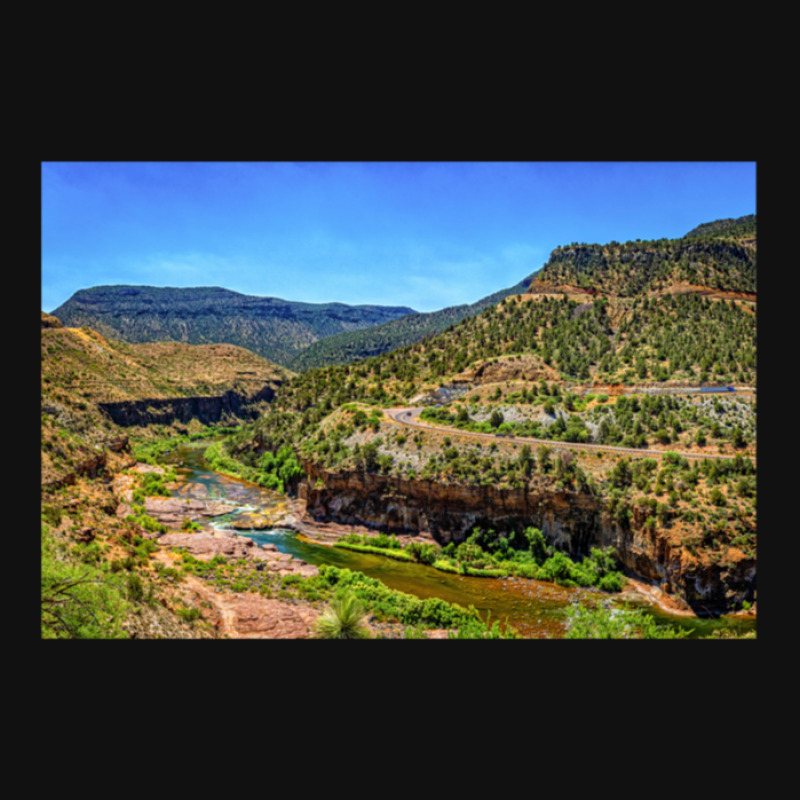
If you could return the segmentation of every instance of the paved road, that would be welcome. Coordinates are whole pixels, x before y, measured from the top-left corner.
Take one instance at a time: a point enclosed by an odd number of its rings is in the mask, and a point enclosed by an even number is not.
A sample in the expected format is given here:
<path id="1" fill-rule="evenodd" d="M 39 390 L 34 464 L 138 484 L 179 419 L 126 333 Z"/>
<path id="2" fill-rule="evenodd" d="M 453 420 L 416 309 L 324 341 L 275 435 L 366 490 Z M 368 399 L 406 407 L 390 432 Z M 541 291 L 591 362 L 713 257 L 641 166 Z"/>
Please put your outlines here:
<path id="1" fill-rule="evenodd" d="M 533 444 L 541 444 L 575 450 L 591 450 L 608 452 L 621 453 L 636 457 L 650 457 L 659 458 L 664 456 L 667 451 L 633 448 L 594 444 L 575 443 L 518 436 L 510 437 L 484 433 L 465 431 L 460 429 L 443 426 L 436 426 L 420 421 L 418 416 L 425 407 L 383 409 L 386 415 L 402 425 L 482 439 L 510 441 Z M 702 459 L 706 458 L 731 459 L 731 455 L 670 451 L 687 458 Z M 755 465 L 757 459 L 750 457 Z"/>

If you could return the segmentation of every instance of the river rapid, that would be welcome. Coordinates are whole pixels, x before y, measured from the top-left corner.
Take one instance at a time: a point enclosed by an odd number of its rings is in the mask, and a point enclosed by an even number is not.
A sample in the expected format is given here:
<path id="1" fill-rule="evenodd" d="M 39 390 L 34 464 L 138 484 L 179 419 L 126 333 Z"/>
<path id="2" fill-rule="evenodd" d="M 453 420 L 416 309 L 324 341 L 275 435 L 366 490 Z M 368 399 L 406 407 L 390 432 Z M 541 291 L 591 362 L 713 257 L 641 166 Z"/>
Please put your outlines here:
<path id="1" fill-rule="evenodd" d="M 561 587 L 551 583 L 514 578 L 504 579 L 471 577 L 445 573 L 423 564 L 404 562 L 377 555 L 356 552 L 317 543 L 293 531 L 282 529 L 236 531 L 260 544 L 272 543 L 281 551 L 315 565 L 327 564 L 362 572 L 381 581 L 390 587 L 422 598 L 435 597 L 466 607 L 473 604 L 484 619 L 506 621 L 527 638 L 560 638 L 566 629 L 567 612 L 573 602 L 594 607 L 597 603 L 615 603 L 615 595 L 579 588 Z M 182 444 L 160 458 L 160 463 L 174 467 L 183 485 L 174 494 L 219 498 L 237 507 L 235 511 L 213 519 L 213 526 L 222 529 L 235 517 L 277 509 L 286 500 L 282 495 L 236 478 L 211 471 L 202 455 L 210 441 Z M 755 628 L 755 620 L 737 617 L 703 618 L 676 616 L 648 604 L 644 598 L 626 595 L 630 605 L 643 608 L 652 615 L 658 625 L 686 629 L 692 637 L 710 635 L 715 629 L 728 628 L 742 633 Z"/>

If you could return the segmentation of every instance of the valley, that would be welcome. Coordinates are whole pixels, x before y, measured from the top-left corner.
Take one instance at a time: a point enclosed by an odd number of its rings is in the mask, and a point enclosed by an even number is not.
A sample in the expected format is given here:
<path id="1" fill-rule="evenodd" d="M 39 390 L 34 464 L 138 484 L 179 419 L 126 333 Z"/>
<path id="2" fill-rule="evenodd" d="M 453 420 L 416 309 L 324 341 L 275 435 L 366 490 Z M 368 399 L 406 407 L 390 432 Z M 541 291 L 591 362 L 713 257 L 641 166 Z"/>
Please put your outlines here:
<path id="1" fill-rule="evenodd" d="M 409 336 L 409 313 L 353 332 L 322 335 L 306 363 L 286 345 L 280 356 L 296 373 L 238 345 L 223 342 L 191 343 L 194 334 L 184 327 L 183 341 L 122 342 L 117 328 L 66 327 L 55 315 L 42 314 L 42 474 L 43 636 L 106 638 L 310 638 L 321 634 L 320 621 L 336 598 L 353 597 L 364 606 L 367 634 L 377 638 L 558 638 L 609 634 L 632 638 L 756 636 L 756 430 L 755 217 L 702 226 L 682 239 L 560 247 L 539 271 L 437 331 L 439 317 Z"/>

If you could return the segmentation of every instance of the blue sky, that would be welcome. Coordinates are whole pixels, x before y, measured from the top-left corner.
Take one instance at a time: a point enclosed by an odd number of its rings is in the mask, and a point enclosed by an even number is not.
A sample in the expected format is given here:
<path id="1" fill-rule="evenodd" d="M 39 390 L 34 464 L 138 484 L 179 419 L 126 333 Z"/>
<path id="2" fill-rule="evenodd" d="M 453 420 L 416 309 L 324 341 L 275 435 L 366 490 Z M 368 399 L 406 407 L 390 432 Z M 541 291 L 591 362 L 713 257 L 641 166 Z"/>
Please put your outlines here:
<path id="1" fill-rule="evenodd" d="M 246 294 L 318 303 L 404 305 L 425 312 L 475 300 L 514 284 L 545 264 L 553 248 L 575 241 L 592 243 L 681 236 L 702 222 L 756 212 L 756 165 L 752 162 L 359 163 L 49 162 L 42 164 L 42 310 L 51 311 L 80 289 L 99 285 L 220 286 Z"/>

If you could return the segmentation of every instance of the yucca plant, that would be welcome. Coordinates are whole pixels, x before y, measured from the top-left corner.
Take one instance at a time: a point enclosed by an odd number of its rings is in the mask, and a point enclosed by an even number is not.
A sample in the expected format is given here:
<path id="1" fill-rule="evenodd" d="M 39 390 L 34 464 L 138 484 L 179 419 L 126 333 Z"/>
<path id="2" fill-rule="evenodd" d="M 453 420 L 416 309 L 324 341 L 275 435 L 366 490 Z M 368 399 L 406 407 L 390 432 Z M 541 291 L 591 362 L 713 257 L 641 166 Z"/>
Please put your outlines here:
<path id="1" fill-rule="evenodd" d="M 332 639 L 349 639 L 370 638 L 369 629 L 364 625 L 365 609 L 353 594 L 344 594 L 333 598 L 329 606 L 316 620 L 314 627 L 317 638 Z"/>

